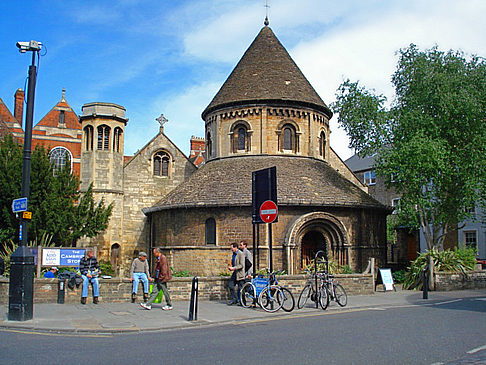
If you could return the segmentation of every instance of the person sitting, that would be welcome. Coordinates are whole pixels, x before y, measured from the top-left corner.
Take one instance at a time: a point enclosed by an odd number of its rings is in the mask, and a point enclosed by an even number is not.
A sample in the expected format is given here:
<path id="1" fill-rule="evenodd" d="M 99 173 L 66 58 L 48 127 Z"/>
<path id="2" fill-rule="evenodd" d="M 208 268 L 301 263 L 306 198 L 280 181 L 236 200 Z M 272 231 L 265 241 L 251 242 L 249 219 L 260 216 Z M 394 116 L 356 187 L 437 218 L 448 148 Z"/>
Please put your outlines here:
<path id="1" fill-rule="evenodd" d="M 144 252 L 140 252 L 139 257 L 134 259 L 131 266 L 130 273 L 130 281 L 133 282 L 131 299 L 132 303 L 135 303 L 138 289 L 139 281 L 141 280 L 143 284 L 144 298 L 144 302 L 146 302 L 148 298 L 149 294 L 149 281 L 153 281 L 149 273 L 149 267 L 147 259 L 147 254 Z"/>
<path id="2" fill-rule="evenodd" d="M 56 267 L 51 267 L 45 274 L 44 272 L 43 278 L 53 278 L 57 277 L 55 275 L 58 270 L 58 268 Z"/>
<path id="3" fill-rule="evenodd" d="M 93 304 L 99 304 L 98 296 L 99 298 L 99 281 L 98 277 L 101 272 L 97 259 L 93 255 L 93 249 L 89 247 L 86 251 L 86 256 L 80 260 L 79 268 L 83 281 L 81 304 L 86 304 L 87 297 L 88 293 L 88 286 L 91 282 L 93 289 Z"/>

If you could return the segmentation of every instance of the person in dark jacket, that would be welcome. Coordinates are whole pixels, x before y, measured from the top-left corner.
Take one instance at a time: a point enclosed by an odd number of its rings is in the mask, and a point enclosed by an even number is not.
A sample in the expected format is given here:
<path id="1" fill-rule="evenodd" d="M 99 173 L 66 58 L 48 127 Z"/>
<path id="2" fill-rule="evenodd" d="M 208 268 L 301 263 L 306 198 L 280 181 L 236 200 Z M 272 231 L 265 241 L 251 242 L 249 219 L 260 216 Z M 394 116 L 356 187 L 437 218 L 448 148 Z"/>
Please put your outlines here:
<path id="1" fill-rule="evenodd" d="M 93 303 L 98 305 L 99 301 L 98 299 L 99 295 L 99 281 L 98 277 L 101 271 L 97 260 L 94 256 L 93 249 L 89 247 L 86 251 L 86 256 L 80 260 L 79 268 L 83 281 L 81 304 L 86 304 L 88 293 L 88 287 L 90 282 L 92 284 L 93 292 Z"/>
<path id="2" fill-rule="evenodd" d="M 164 297 L 167 304 L 161 309 L 166 310 L 172 310 L 173 308 L 169 292 L 167 286 L 167 282 L 172 279 L 172 275 L 166 256 L 162 254 L 162 248 L 156 248 L 152 251 L 157 261 L 157 263 L 153 277 L 155 280 L 155 284 L 153 288 L 152 293 L 147 303 L 140 303 L 140 306 L 148 310 L 151 310 L 151 305 L 155 300 L 160 290 L 163 290 Z"/>

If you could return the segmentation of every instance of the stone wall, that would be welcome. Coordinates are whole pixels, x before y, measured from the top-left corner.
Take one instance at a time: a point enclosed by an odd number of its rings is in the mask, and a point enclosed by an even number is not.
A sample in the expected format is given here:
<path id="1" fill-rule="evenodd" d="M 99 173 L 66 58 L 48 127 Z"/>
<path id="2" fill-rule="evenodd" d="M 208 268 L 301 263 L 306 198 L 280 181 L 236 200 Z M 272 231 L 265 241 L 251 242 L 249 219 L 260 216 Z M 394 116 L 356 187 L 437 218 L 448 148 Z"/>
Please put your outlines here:
<path id="1" fill-rule="evenodd" d="M 435 290 L 440 291 L 447 291 L 469 289 L 486 289 L 486 271 L 477 271 L 467 272 L 467 276 L 462 274 L 454 272 L 434 272 L 435 284 Z"/>
<path id="2" fill-rule="evenodd" d="M 132 283 L 127 279 L 100 279 L 100 301 L 105 302 L 130 302 Z M 199 280 L 199 300 L 224 300 L 228 299 L 228 290 L 227 285 L 229 277 L 201 277 Z M 348 275 L 336 275 L 337 280 L 343 285 L 349 295 L 361 295 L 373 293 L 372 278 L 371 274 L 350 274 Z M 58 279 L 35 279 L 34 286 L 34 303 L 57 303 Z M 181 278 L 175 277 L 168 284 L 172 300 L 189 300 L 192 282 L 192 278 Z M 290 289 L 293 294 L 296 301 L 307 279 L 305 275 L 298 275 L 290 276 L 276 276 L 280 284 Z M 72 290 L 66 287 L 65 296 L 65 303 L 70 304 L 79 303 L 81 295 L 81 286 Z M 8 304 L 8 287 L 9 283 L 8 279 L 2 278 L 0 281 L 0 303 L 4 304 Z M 138 291 L 138 301 L 141 301 L 143 294 L 142 284 L 140 284 Z M 90 287 L 89 294 L 88 303 L 92 303 Z"/>

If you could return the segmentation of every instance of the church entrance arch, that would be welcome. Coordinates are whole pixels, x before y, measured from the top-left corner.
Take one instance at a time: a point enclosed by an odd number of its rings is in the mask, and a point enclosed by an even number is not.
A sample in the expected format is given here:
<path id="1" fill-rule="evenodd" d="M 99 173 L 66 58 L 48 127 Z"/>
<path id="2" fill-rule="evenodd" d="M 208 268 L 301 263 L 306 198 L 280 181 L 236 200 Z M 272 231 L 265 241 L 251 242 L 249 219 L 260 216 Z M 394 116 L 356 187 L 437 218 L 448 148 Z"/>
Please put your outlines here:
<path id="1" fill-rule="evenodd" d="M 349 265 L 348 241 L 346 228 L 338 218 L 328 213 L 322 212 L 312 212 L 304 215 L 296 219 L 287 233 L 285 241 L 288 247 L 288 254 L 289 272 L 298 272 L 307 266 L 315 256 L 317 251 L 321 250 L 325 252 L 328 258 L 337 262 L 341 265 Z"/>

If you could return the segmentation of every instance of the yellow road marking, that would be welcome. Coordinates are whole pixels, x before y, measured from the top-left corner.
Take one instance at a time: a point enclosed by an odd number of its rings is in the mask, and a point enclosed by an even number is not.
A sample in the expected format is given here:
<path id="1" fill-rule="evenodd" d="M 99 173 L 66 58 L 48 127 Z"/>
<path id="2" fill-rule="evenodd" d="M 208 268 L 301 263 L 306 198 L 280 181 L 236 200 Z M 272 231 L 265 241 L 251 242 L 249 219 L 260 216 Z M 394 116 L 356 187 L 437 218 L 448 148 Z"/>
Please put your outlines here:
<path id="1" fill-rule="evenodd" d="M 30 331 L 24 330 L 4 329 L 0 329 L 1 332 L 22 333 L 20 334 L 24 334 L 39 335 L 46 336 L 52 336 L 73 337 L 82 337 L 103 338 L 107 338 L 114 337 L 111 335 L 92 334 L 72 333 L 54 333 L 44 332 Z"/>

